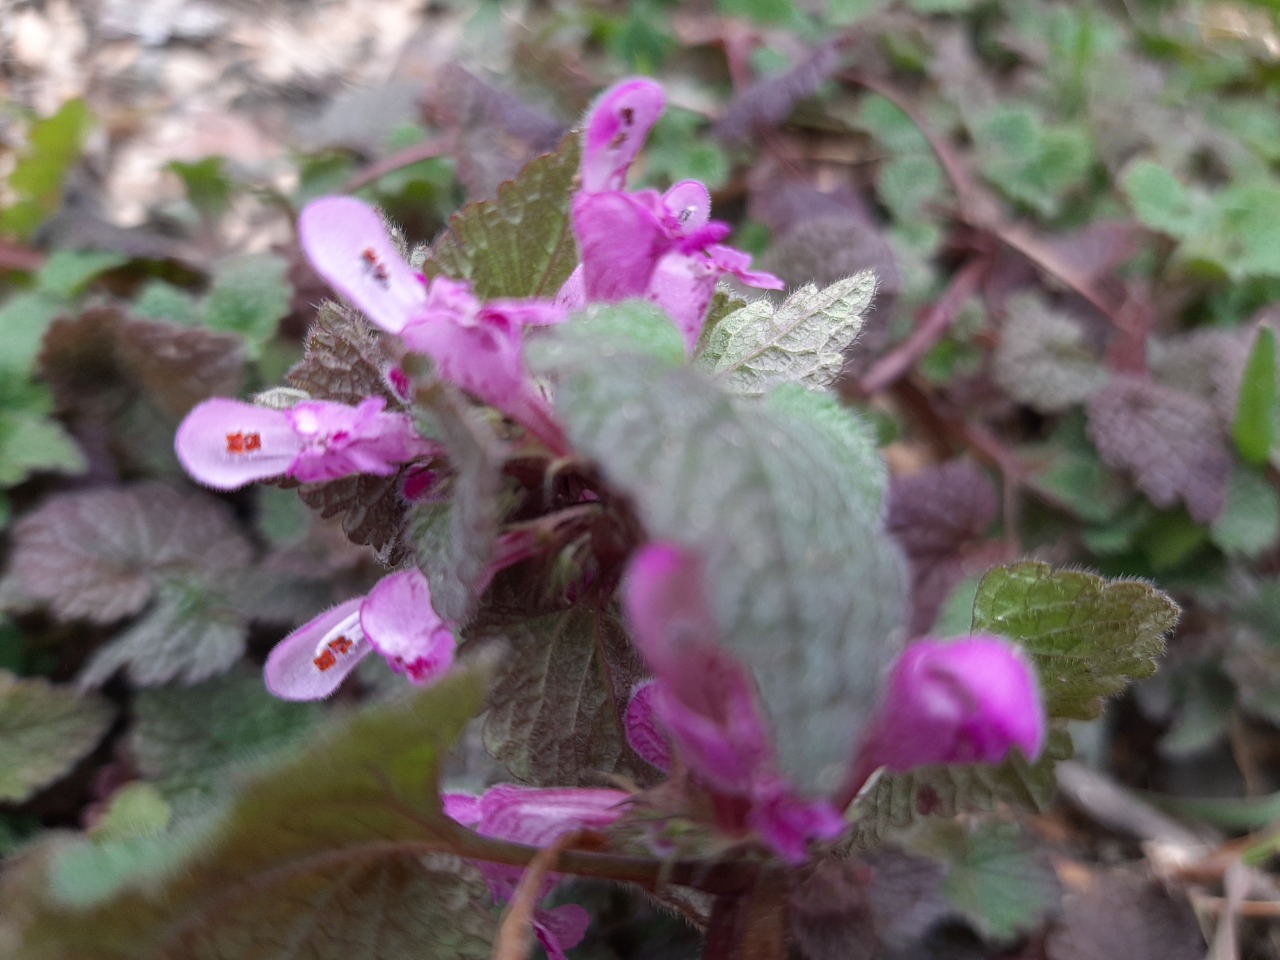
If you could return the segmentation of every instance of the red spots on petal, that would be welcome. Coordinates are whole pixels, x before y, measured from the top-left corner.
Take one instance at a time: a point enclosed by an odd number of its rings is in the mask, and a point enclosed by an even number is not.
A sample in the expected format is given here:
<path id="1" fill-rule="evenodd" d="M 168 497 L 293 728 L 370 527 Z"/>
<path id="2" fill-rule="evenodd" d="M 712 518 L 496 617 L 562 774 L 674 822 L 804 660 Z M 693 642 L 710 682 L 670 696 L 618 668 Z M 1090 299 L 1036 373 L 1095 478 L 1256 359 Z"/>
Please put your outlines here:
<path id="1" fill-rule="evenodd" d="M 328 643 L 328 649 L 339 655 L 345 655 L 349 653 L 354 645 L 350 639 L 345 636 L 339 636 Z"/>
<path id="2" fill-rule="evenodd" d="M 237 455 L 245 452 L 245 438 L 243 432 L 226 433 L 226 453 Z"/>
<path id="3" fill-rule="evenodd" d="M 334 666 L 337 662 L 337 658 L 331 650 L 327 649 L 321 654 L 314 659 L 313 663 L 320 672 L 325 672 Z"/>
<path id="4" fill-rule="evenodd" d="M 226 440 L 226 453 L 230 455 L 241 455 L 262 450 L 261 433 L 245 433 L 241 431 L 225 434 Z"/>
<path id="5" fill-rule="evenodd" d="M 370 276 L 381 286 L 385 289 L 389 286 L 390 272 L 373 247 L 366 247 L 361 253 L 361 260 L 366 274 Z"/>
<path id="6" fill-rule="evenodd" d="M 252 452 L 261 450 L 262 446 L 260 433 L 250 433 L 245 435 L 245 452 Z"/>

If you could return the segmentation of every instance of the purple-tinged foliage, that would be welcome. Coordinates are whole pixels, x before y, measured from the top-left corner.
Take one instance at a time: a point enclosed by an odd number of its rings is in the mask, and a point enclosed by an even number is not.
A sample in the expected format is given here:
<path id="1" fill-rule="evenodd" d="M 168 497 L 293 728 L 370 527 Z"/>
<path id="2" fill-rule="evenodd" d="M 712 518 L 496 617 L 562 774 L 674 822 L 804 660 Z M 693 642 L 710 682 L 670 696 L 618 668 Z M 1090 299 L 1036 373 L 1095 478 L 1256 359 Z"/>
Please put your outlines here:
<path id="1" fill-rule="evenodd" d="M 202 402 L 186 416 L 176 435 L 175 448 L 180 461 L 193 479 L 219 490 L 234 490 L 256 480 L 287 476 L 308 484 L 359 474 L 389 476 L 397 472 L 401 463 L 438 454 L 438 446 L 418 436 L 407 414 L 385 413 L 386 400 L 375 396 L 354 407 L 327 401 L 305 401 L 282 411 L 219 397 Z"/>
<path id="2" fill-rule="evenodd" d="M 405 570 L 385 576 L 366 597 L 352 599 L 324 613 L 293 631 L 275 647 L 267 660 L 264 671 L 267 686 L 276 696 L 289 700 L 314 700 L 330 696 L 363 658 L 375 651 L 384 657 L 395 672 L 404 674 L 417 685 L 428 685 L 447 672 L 453 662 L 456 641 L 450 628 L 432 609 L 429 583 L 418 570 Z"/>
<path id="3" fill-rule="evenodd" d="M 999 763 L 1017 746 L 1029 760 L 1037 758 L 1047 735 L 1045 714 L 1034 668 L 1016 646 L 998 636 L 979 635 L 955 640 L 922 640 L 910 645 L 898 659 L 884 687 L 882 703 L 867 732 L 857 760 L 856 781 L 882 767 L 894 772 L 905 772 L 918 767 L 943 764 Z"/>
<path id="4" fill-rule="evenodd" d="M 543 789 L 501 784 L 490 788 L 481 796 L 459 793 L 447 793 L 442 796 L 445 813 L 453 819 L 483 836 L 541 847 L 548 846 L 567 833 L 585 829 L 598 830 L 608 827 L 627 812 L 630 794 L 618 790 L 577 788 Z M 581 941 L 589 922 L 587 911 L 575 904 L 565 904 L 554 909 L 536 909 L 532 924 L 537 938 L 552 960 L 564 960 L 566 951 Z M 523 871 L 518 867 L 481 862 L 477 864 L 496 900 L 507 901 L 513 897 Z M 558 875 L 552 874 L 545 880 L 539 899 L 546 898 L 558 881 Z"/>

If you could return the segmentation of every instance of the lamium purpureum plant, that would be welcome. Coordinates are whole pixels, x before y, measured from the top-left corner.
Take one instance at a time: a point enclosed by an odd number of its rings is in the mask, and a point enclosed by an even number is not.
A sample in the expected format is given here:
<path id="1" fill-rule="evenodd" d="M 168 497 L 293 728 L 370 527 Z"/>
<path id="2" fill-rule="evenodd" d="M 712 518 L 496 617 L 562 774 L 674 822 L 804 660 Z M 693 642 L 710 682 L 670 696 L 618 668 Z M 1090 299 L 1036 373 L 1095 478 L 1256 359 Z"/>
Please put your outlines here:
<path id="1" fill-rule="evenodd" d="M 302 750 L 263 762 L 222 809 L 169 835 L 149 836 L 137 866 L 88 885 L 76 879 L 113 856 L 109 840 L 70 841 L 12 880 L 6 892 L 24 903 L 23 956 L 53 956 L 42 945 L 76 943 L 87 957 L 260 954 L 247 945 L 299 936 L 317 956 L 429 956 L 515 956 L 535 939 L 556 959 L 585 937 L 591 917 L 582 906 L 547 899 L 570 874 L 630 884 L 705 929 L 705 957 L 853 956 L 874 951 L 882 924 L 865 910 L 877 873 L 853 871 L 823 897 L 850 917 L 837 944 L 812 934 L 814 871 L 869 855 L 914 821 L 1003 802 L 1036 808 L 1047 800 L 1054 762 L 1071 753 L 1065 721 L 1091 716 L 1132 677 L 1149 673 L 1177 608 L 1154 588 L 1026 562 L 992 570 L 979 585 L 970 633 L 955 638 L 906 637 L 906 576 L 900 552 L 881 525 L 886 476 L 870 428 L 829 391 L 875 290 L 868 274 L 747 304 L 719 284 L 726 276 L 765 290 L 783 286 L 730 246 L 703 184 L 687 180 L 664 192 L 627 189 L 627 174 L 664 105 L 660 87 L 637 78 L 606 91 L 559 153 L 536 160 L 494 200 L 463 209 L 437 246 L 408 262 L 376 210 L 348 196 L 317 199 L 300 213 L 302 249 L 344 303 L 327 305 L 288 391 L 253 402 L 214 398 L 192 409 L 176 436 L 177 455 L 193 479 L 221 491 L 275 478 L 298 484 L 307 503 L 342 517 L 394 567 L 369 593 L 322 612 L 281 640 L 265 662 L 266 687 L 286 701 L 328 698 L 371 652 L 402 676 L 404 695 L 342 717 Z M 441 783 L 441 761 L 467 722 L 483 714 L 483 742 L 511 780 L 462 791 Z M 389 919 L 374 938 L 356 933 L 372 914 Z M 360 380 L 365 399 L 340 403 Z"/>

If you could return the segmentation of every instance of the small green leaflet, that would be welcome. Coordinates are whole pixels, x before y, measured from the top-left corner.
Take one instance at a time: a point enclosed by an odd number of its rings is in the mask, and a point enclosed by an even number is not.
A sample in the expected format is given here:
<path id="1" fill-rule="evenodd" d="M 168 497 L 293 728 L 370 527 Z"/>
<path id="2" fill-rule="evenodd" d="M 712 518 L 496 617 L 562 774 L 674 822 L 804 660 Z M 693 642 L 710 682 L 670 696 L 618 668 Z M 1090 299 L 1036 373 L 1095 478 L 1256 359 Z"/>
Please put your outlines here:
<path id="1" fill-rule="evenodd" d="M 83 757 L 93 749 L 111 724 L 116 711 L 108 701 L 95 695 L 77 696 L 73 690 L 55 686 L 40 678 L 24 679 L 0 669 L 0 802 L 21 802 L 67 773 Z"/>
<path id="2" fill-rule="evenodd" d="M 1241 457 L 1248 463 L 1255 466 L 1265 466 L 1274 440 L 1277 393 L 1276 333 L 1270 328 L 1264 326 L 1259 328 L 1245 368 L 1232 427 L 1232 435 Z"/>

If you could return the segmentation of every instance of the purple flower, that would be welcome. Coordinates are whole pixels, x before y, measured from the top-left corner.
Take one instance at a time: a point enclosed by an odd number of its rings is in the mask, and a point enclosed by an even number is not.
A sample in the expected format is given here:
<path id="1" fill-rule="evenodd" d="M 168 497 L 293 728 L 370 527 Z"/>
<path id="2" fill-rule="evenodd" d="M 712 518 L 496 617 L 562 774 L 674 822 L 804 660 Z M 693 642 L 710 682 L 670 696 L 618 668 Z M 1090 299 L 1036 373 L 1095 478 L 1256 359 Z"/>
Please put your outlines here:
<path id="1" fill-rule="evenodd" d="M 749 256 L 719 243 L 730 233 L 726 224 L 709 220 L 710 198 L 705 185 L 693 180 L 680 182 L 661 195 L 651 190 L 626 192 L 626 173 L 664 106 L 662 89 L 648 79 L 631 79 L 616 85 L 601 96 L 589 114 L 584 137 L 582 188 L 573 200 L 572 215 L 583 262 L 558 294 L 556 303 L 572 311 L 590 302 L 616 302 L 632 297 L 645 297 L 666 309 L 680 329 L 690 352 L 695 348 L 719 277 L 730 273 L 751 286 L 781 290 L 782 282 L 771 274 L 749 271 Z"/>
<path id="2" fill-rule="evenodd" d="M 897 773 L 932 764 L 999 763 L 1017 746 L 1029 760 L 1037 757 L 1045 744 L 1046 719 L 1033 666 L 1019 648 L 1004 638 L 988 634 L 947 641 L 927 639 L 911 644 L 898 659 L 885 686 L 880 709 L 870 725 L 858 758 L 857 779 L 864 779 L 881 766 Z"/>
<path id="3" fill-rule="evenodd" d="M 274 647 L 263 671 L 269 691 L 285 700 L 313 700 L 328 697 L 364 657 L 375 651 L 384 657 L 393 670 L 420 685 L 429 684 L 447 672 L 453 663 L 456 640 L 448 625 L 433 610 L 428 580 L 419 570 L 409 569 L 385 576 L 366 597 L 348 600 L 293 631 Z"/>
<path id="4" fill-rule="evenodd" d="M 285 475 L 304 482 L 318 482 L 361 473 L 385 476 L 395 473 L 404 462 L 437 454 L 440 448 L 417 434 L 408 415 L 384 412 L 385 399 L 368 397 L 357 407 L 326 401 L 304 401 L 284 411 L 222 398 L 205 400 L 190 411 L 176 432 L 175 449 L 181 464 L 195 480 L 219 490 L 234 490 L 256 480 Z"/>
<path id="5" fill-rule="evenodd" d="M 844 821 L 828 802 L 800 797 L 779 772 L 772 736 L 751 674 L 718 643 L 718 631 L 709 610 L 701 566 L 693 555 L 676 546 L 659 544 L 643 548 L 631 562 L 623 596 L 624 609 L 636 643 L 656 676 L 651 683 L 638 688 L 625 716 L 628 738 L 637 753 L 663 770 L 671 760 L 658 732 L 664 733 L 690 771 L 712 793 L 719 827 L 731 833 L 754 832 L 774 851 L 790 862 L 804 862 L 810 841 L 833 839 L 843 831 Z"/>
<path id="6" fill-rule="evenodd" d="M 576 788 L 531 788 L 505 784 L 492 787 L 481 796 L 448 792 L 442 796 L 446 815 L 484 836 L 540 847 L 548 846 L 564 834 L 583 829 L 603 829 L 625 814 L 630 795 L 616 790 Z M 565 960 L 565 951 L 580 942 L 588 926 L 589 916 L 583 908 L 575 904 L 568 904 L 549 910 L 537 909 L 533 922 L 534 932 L 552 960 Z M 510 901 L 523 872 L 519 867 L 481 862 L 478 865 L 496 900 Z M 552 873 L 546 881 L 538 899 L 546 898 L 560 878 Z"/>
<path id="7" fill-rule="evenodd" d="M 522 333 L 524 327 L 549 325 L 564 319 L 564 310 L 549 301 L 500 299 L 480 304 L 466 282 L 439 277 L 428 283 L 399 257 L 376 210 L 351 197 L 327 197 L 309 203 L 299 217 L 299 236 L 303 248 L 316 270 L 340 293 L 382 329 L 399 336 L 409 350 L 431 356 L 442 379 L 451 381 L 523 425 L 557 453 L 566 453 L 567 443 L 546 402 L 533 383 L 522 361 Z"/>

